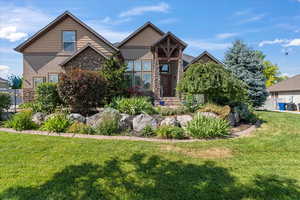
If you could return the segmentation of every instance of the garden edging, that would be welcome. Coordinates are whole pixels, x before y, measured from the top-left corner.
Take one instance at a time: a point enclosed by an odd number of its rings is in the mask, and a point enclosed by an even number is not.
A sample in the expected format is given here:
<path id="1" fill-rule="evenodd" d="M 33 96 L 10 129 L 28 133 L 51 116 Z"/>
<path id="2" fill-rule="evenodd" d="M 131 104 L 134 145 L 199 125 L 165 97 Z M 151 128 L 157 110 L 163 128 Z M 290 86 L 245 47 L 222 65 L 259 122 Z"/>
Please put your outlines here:
<path id="1" fill-rule="evenodd" d="M 0 131 L 5 132 L 11 133 L 26 134 L 38 135 L 55 136 L 67 137 L 76 138 L 86 138 L 104 140 L 125 140 L 138 141 L 159 142 L 195 142 L 199 141 L 216 140 L 214 139 L 168 139 L 150 138 L 146 138 L 131 136 L 115 136 L 95 135 L 80 134 L 68 133 L 57 133 L 45 131 L 27 130 L 21 131 L 17 131 L 13 129 L 9 128 L 0 128 Z M 248 128 L 242 131 L 237 132 L 230 135 L 228 138 L 231 139 L 242 137 L 246 137 L 250 136 L 257 127 L 256 125 L 253 125 Z"/>

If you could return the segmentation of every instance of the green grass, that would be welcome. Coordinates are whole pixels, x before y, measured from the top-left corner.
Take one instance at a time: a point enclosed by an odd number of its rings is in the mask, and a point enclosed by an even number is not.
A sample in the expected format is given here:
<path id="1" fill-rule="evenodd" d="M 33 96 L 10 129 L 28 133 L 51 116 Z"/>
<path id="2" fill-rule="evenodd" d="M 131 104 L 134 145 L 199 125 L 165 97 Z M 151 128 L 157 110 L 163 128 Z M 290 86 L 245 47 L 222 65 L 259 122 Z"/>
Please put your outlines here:
<path id="1" fill-rule="evenodd" d="M 253 137 L 233 139 L 210 140 L 205 142 L 168 144 L 160 143 L 86 139 L 54 137 L 31 135 L 22 135 L 0 132 L 0 199 L 30 200 L 77 199 L 87 200 L 92 199 L 132 199 L 136 200 L 151 199 L 159 199 L 168 200 L 185 199 L 218 200 L 222 199 L 235 200 L 250 200 L 254 199 L 263 200 L 296 200 L 300 198 L 300 115 L 282 113 L 260 112 L 261 117 L 266 121 L 261 128 L 256 131 Z M 229 149 L 232 155 L 222 158 L 203 153 L 213 149 Z M 165 149 L 167 144 L 170 150 Z"/>

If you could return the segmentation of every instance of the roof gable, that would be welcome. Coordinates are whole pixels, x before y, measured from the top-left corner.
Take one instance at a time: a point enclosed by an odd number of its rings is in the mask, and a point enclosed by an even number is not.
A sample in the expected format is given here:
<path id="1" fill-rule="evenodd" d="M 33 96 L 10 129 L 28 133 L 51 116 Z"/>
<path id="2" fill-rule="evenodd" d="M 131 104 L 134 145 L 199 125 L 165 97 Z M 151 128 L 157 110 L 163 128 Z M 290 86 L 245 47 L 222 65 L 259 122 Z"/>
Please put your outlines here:
<path id="1" fill-rule="evenodd" d="M 300 91 L 300 74 L 298 75 L 297 75 L 282 81 L 276 84 L 269 87 L 268 90 L 268 91 L 272 92 L 283 91 Z"/>
<path id="2" fill-rule="evenodd" d="M 123 46 L 127 43 L 131 41 L 136 37 L 146 30 L 148 29 L 148 30 L 150 29 L 154 32 L 152 33 L 157 35 L 155 36 L 157 36 L 155 40 L 156 42 L 158 37 L 159 38 L 162 37 L 165 33 L 153 24 L 151 22 L 147 22 L 142 26 L 140 27 L 126 38 L 121 42 L 118 44 L 118 48 L 122 47 Z"/>
<path id="3" fill-rule="evenodd" d="M 164 36 L 153 44 L 152 43 L 152 47 L 155 46 L 164 40 L 168 37 L 170 37 L 177 41 L 179 43 L 184 47 L 184 48 L 188 45 L 172 33 L 170 32 L 166 32 L 168 33 L 164 34 Z"/>
<path id="4" fill-rule="evenodd" d="M 184 70 L 185 70 L 191 65 L 197 62 L 206 56 L 213 61 L 218 64 L 224 65 L 223 63 L 213 56 L 213 55 L 206 51 L 203 52 L 198 56 L 191 61 L 185 68 Z"/>
<path id="5" fill-rule="evenodd" d="M 100 55 L 106 59 L 108 59 L 108 57 L 96 48 L 92 46 L 92 45 L 88 43 L 88 44 L 83 47 L 72 54 L 73 55 L 69 57 L 60 64 L 62 66 L 66 65 L 66 64 L 79 55 L 85 50 L 88 48 L 91 48 L 92 49 Z"/>
<path id="6" fill-rule="evenodd" d="M 35 34 L 29 38 L 25 41 L 15 48 L 16 51 L 21 52 L 28 46 L 33 42 L 35 41 L 44 34 L 50 30 L 65 19 L 65 18 L 69 17 L 73 19 L 76 22 L 93 34 L 96 37 L 101 40 L 110 47 L 116 51 L 118 51 L 118 49 L 114 46 L 107 40 L 95 31 L 90 27 L 76 17 L 71 13 L 69 11 L 65 11 L 64 13 L 60 15 L 54 20 L 50 23 Z"/>

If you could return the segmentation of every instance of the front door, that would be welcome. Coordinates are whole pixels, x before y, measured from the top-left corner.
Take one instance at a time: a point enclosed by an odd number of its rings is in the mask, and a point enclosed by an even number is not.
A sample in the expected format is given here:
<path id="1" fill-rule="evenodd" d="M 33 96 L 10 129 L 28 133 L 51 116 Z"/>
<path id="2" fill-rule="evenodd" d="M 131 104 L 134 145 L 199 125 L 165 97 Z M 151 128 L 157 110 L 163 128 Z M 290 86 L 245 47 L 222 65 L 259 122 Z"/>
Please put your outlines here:
<path id="1" fill-rule="evenodd" d="M 164 97 L 171 97 L 172 95 L 172 75 L 170 74 L 161 74 L 161 90 L 162 94 L 160 94 Z"/>

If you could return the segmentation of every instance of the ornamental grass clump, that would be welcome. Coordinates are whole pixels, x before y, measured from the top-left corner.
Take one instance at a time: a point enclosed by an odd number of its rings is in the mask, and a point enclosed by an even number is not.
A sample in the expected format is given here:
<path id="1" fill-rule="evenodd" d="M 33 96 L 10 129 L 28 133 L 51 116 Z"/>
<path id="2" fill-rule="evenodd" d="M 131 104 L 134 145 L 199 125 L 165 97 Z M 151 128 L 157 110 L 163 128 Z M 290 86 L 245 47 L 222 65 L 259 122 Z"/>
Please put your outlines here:
<path id="1" fill-rule="evenodd" d="M 183 129 L 179 127 L 173 126 L 163 125 L 165 126 L 161 126 L 156 130 L 156 134 L 159 138 L 168 139 L 181 139 L 185 138 L 184 130 Z"/>
<path id="2" fill-rule="evenodd" d="M 35 129 L 39 126 L 33 122 L 32 119 L 32 111 L 28 110 L 25 111 L 23 111 L 16 114 L 9 120 L 4 122 L 4 127 L 8 128 L 12 128 L 18 131 L 27 130 Z"/>
<path id="3" fill-rule="evenodd" d="M 185 129 L 187 134 L 192 137 L 197 138 L 203 139 L 220 137 L 224 137 L 229 135 L 230 133 L 230 126 L 228 122 L 228 121 L 219 118 L 207 117 L 204 116 L 199 113 L 194 117 L 193 121 L 188 122 L 188 123 Z"/>
<path id="4" fill-rule="evenodd" d="M 81 122 L 75 122 L 68 128 L 67 132 L 70 133 L 88 134 L 92 135 L 96 133 L 95 132 L 94 128 L 92 128 L 92 127 L 85 124 Z"/>
<path id="5" fill-rule="evenodd" d="M 137 115 L 142 113 L 153 114 L 155 113 L 155 111 L 150 101 L 147 97 L 132 97 L 130 98 L 115 98 L 109 106 L 114 108 L 118 110 L 122 113 L 125 113 L 131 115 Z"/>
<path id="6" fill-rule="evenodd" d="M 40 129 L 46 131 L 54 132 L 58 133 L 62 132 L 62 133 L 66 132 L 66 131 L 72 123 L 67 117 L 65 114 L 57 114 L 53 116 L 46 120 Z"/>
<path id="7" fill-rule="evenodd" d="M 202 108 L 197 111 L 200 112 L 210 112 L 214 113 L 220 117 L 220 118 L 225 119 L 228 117 L 231 111 L 231 110 L 230 106 L 220 106 L 215 104 L 209 103 L 207 104 L 205 104 Z"/>

